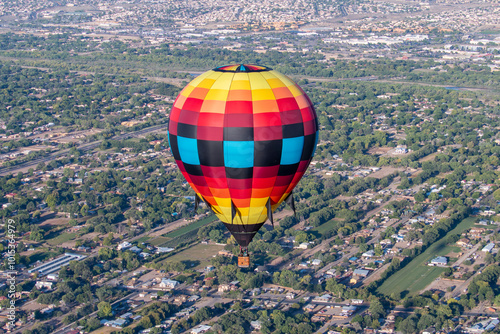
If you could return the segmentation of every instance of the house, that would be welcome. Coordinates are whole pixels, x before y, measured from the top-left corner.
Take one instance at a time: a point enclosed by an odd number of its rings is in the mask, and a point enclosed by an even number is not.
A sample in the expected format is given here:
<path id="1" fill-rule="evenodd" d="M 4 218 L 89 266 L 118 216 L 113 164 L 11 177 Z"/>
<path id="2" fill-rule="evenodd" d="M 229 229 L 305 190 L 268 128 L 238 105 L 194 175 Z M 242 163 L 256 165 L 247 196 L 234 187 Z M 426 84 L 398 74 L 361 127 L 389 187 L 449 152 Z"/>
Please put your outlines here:
<path id="1" fill-rule="evenodd" d="M 251 321 L 250 324 L 252 328 L 256 330 L 260 330 L 262 327 L 261 321 L 257 320 L 255 321 Z"/>
<path id="2" fill-rule="evenodd" d="M 371 258 L 371 257 L 375 256 L 375 254 L 374 250 L 370 250 L 368 251 L 363 253 L 362 256 L 363 257 L 367 258 Z"/>
<path id="3" fill-rule="evenodd" d="M 174 250 L 174 248 L 166 247 L 157 247 L 155 253 L 158 254 L 162 253 L 166 253 L 170 252 Z"/>
<path id="4" fill-rule="evenodd" d="M 329 301 L 332 297 L 332 296 L 328 294 L 324 294 L 324 295 L 316 297 L 313 301 L 318 302 L 329 302 Z"/>
<path id="5" fill-rule="evenodd" d="M 365 269 L 355 269 L 353 273 L 355 275 L 357 275 L 361 277 L 367 277 L 369 275 L 370 271 Z"/>
<path id="6" fill-rule="evenodd" d="M 125 241 L 121 243 L 117 246 L 118 251 L 119 250 L 124 250 L 128 248 L 132 247 L 132 244 L 126 241 Z"/>
<path id="7" fill-rule="evenodd" d="M 191 329 L 190 333 L 193 334 L 199 334 L 204 333 L 211 329 L 211 326 L 207 325 L 199 325 Z"/>
<path id="8" fill-rule="evenodd" d="M 51 290 L 53 289 L 53 282 L 41 281 L 37 281 L 35 285 L 36 288 L 40 290 L 45 288 Z"/>
<path id="9" fill-rule="evenodd" d="M 431 266 L 446 266 L 448 261 L 446 257 L 442 256 L 439 256 L 435 258 L 428 264 Z"/>
<path id="10" fill-rule="evenodd" d="M 491 253 L 495 245 L 494 243 L 489 243 L 484 247 L 482 248 L 482 252 Z"/>
<path id="11" fill-rule="evenodd" d="M 160 281 L 159 287 L 164 288 L 173 289 L 179 285 L 179 282 L 177 281 L 165 278 L 162 278 L 161 283 Z"/>

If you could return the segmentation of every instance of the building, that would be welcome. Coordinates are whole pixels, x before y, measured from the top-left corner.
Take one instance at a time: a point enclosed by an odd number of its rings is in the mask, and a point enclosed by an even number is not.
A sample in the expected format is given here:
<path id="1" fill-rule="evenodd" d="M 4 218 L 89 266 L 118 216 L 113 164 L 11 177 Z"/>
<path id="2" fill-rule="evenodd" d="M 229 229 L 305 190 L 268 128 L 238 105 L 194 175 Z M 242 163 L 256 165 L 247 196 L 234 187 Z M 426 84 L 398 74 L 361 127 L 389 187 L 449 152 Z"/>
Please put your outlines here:
<path id="1" fill-rule="evenodd" d="M 173 289 L 179 285 L 179 282 L 177 281 L 165 278 L 162 278 L 162 279 L 159 285 L 162 288 L 166 288 Z"/>
<path id="2" fill-rule="evenodd" d="M 52 290 L 53 288 L 53 282 L 39 281 L 37 281 L 35 285 L 35 286 L 38 290 L 43 289 L 48 289 Z"/>
<path id="3" fill-rule="evenodd" d="M 482 248 L 482 252 L 484 252 L 491 253 L 495 245 L 494 243 L 489 243 L 484 247 Z"/>
<path id="4" fill-rule="evenodd" d="M 132 247 L 132 244 L 126 241 L 125 241 L 121 243 L 117 246 L 118 251 L 119 250 L 124 250 L 128 248 Z"/>
<path id="5" fill-rule="evenodd" d="M 50 261 L 27 271 L 31 274 L 37 272 L 39 276 L 42 276 L 57 272 L 64 266 L 68 265 L 72 261 L 78 261 L 86 258 L 86 256 L 77 254 L 69 253 L 65 253 L 65 254 Z"/>
<path id="6" fill-rule="evenodd" d="M 442 256 L 439 256 L 435 258 L 428 264 L 431 266 L 446 266 L 448 261 L 446 257 Z"/>
<path id="7" fill-rule="evenodd" d="M 191 329 L 190 333 L 193 334 L 199 334 L 204 333 L 211 329 L 211 326 L 207 325 L 199 325 Z"/>

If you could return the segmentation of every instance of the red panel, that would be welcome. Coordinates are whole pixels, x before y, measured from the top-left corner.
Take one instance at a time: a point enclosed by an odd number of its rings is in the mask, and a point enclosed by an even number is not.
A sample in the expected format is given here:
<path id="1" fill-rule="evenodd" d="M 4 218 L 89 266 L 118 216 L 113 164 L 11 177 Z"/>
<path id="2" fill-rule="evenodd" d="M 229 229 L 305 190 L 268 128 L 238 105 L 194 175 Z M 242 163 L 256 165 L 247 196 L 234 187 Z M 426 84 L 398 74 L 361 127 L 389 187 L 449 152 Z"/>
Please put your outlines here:
<path id="1" fill-rule="evenodd" d="M 217 191 L 215 189 L 227 189 L 227 184 L 226 179 L 215 178 L 205 177 L 206 178 L 206 182 L 210 189 L 214 189 L 212 192 L 214 195 L 215 196 L 216 196 L 215 192 Z"/>
<path id="2" fill-rule="evenodd" d="M 200 114 L 199 112 L 198 122 L 198 126 L 224 127 L 224 114 L 214 113 L 201 112 Z"/>
<path id="3" fill-rule="evenodd" d="M 300 173 L 304 173 L 309 165 L 310 161 L 310 159 L 308 160 L 300 161 L 299 165 L 297 169 L 297 173 L 302 172 Z"/>
<path id="4" fill-rule="evenodd" d="M 199 112 L 203 103 L 203 100 L 189 97 L 190 98 L 187 98 L 182 108 L 183 110 L 187 110 L 197 112 Z"/>
<path id="5" fill-rule="evenodd" d="M 195 185 L 200 186 L 205 186 L 206 188 L 207 184 L 204 176 L 191 175 L 191 180 Z"/>
<path id="6" fill-rule="evenodd" d="M 280 126 L 258 127 L 254 127 L 254 140 L 257 141 L 278 140 L 283 138 L 282 128 L 281 124 Z"/>
<path id="7" fill-rule="evenodd" d="M 201 195 L 204 196 L 212 196 L 212 193 L 210 188 L 206 186 L 197 185 L 198 190 Z"/>
<path id="8" fill-rule="evenodd" d="M 276 196 L 278 196 L 278 200 L 286 191 L 288 187 L 288 185 L 284 186 L 275 186 L 272 191 L 271 193 L 271 197 Z"/>
<path id="9" fill-rule="evenodd" d="M 177 165 L 178 165 L 179 169 L 183 174 L 187 172 L 186 171 L 182 161 L 180 160 L 175 160 Z"/>
<path id="10" fill-rule="evenodd" d="M 176 107 L 173 107 L 171 112 L 170 115 L 169 120 L 172 121 L 178 122 L 179 116 L 181 111 L 182 110 Z"/>
<path id="11" fill-rule="evenodd" d="M 255 189 L 261 189 L 270 188 L 274 186 L 276 179 L 276 177 L 260 178 L 253 177 L 252 187 Z"/>
<path id="12" fill-rule="evenodd" d="M 227 101 L 226 104 L 226 114 L 242 113 L 253 114 L 252 101 Z"/>
<path id="13" fill-rule="evenodd" d="M 306 122 L 312 120 L 316 118 L 312 108 L 310 107 L 306 107 L 308 108 L 302 108 L 301 111 L 303 121 Z"/>
<path id="14" fill-rule="evenodd" d="M 281 120 L 281 113 L 273 112 L 275 113 L 258 113 L 254 114 L 254 118 L 253 122 L 255 127 L 274 126 L 280 126 L 282 125 Z"/>
<path id="15" fill-rule="evenodd" d="M 275 166 L 257 167 L 253 167 L 253 175 L 254 179 L 261 178 L 277 177 L 279 169 L 279 164 Z"/>
<path id="16" fill-rule="evenodd" d="M 227 127 L 253 127 L 253 115 L 251 114 L 241 114 L 237 113 L 239 114 L 226 114 L 225 117 L 224 125 Z"/>
<path id="17" fill-rule="evenodd" d="M 197 139 L 202 140 L 223 141 L 223 135 L 224 131 L 222 127 L 197 126 Z"/>
<path id="18" fill-rule="evenodd" d="M 170 120 L 169 125 L 169 133 L 173 135 L 177 135 L 178 133 L 177 134 L 177 129 L 178 123 L 176 121 Z"/>
<path id="19" fill-rule="evenodd" d="M 302 115 L 300 110 L 299 109 L 295 109 L 293 110 L 289 110 L 285 112 L 281 113 L 281 120 L 283 125 L 287 125 L 291 124 L 302 123 Z"/>
<path id="20" fill-rule="evenodd" d="M 290 98 L 285 98 L 275 100 L 277 101 L 280 112 L 299 109 L 299 107 L 294 97 Z"/>
<path id="21" fill-rule="evenodd" d="M 316 127 L 315 120 L 309 120 L 311 121 L 304 122 L 304 136 L 312 134 L 316 132 Z"/>
<path id="22" fill-rule="evenodd" d="M 275 187 L 278 186 L 284 186 L 288 187 L 293 178 L 293 175 L 288 175 L 286 176 L 279 176 L 276 178 Z"/>
<path id="23" fill-rule="evenodd" d="M 250 189 L 251 191 L 252 185 L 252 178 L 244 179 L 229 179 L 228 177 L 227 182 L 228 188 L 230 188 L 232 194 L 233 189 Z"/>
<path id="24" fill-rule="evenodd" d="M 179 121 L 177 122 L 181 123 L 193 125 L 197 125 L 198 123 L 199 112 L 196 112 L 188 110 L 184 110 L 180 113 L 179 117 Z"/>
<path id="25" fill-rule="evenodd" d="M 227 187 L 227 185 L 226 180 L 225 182 L 226 176 L 225 167 L 213 167 L 200 165 L 204 176 L 207 177 L 217 179 L 223 179 L 224 185 L 223 187 Z"/>
<path id="26" fill-rule="evenodd" d="M 243 200 L 244 199 L 250 199 L 251 197 L 251 189 L 230 189 L 231 197 L 234 203 L 234 200 L 239 199 Z M 248 201 L 248 205 L 245 207 L 248 207 L 250 203 Z"/>

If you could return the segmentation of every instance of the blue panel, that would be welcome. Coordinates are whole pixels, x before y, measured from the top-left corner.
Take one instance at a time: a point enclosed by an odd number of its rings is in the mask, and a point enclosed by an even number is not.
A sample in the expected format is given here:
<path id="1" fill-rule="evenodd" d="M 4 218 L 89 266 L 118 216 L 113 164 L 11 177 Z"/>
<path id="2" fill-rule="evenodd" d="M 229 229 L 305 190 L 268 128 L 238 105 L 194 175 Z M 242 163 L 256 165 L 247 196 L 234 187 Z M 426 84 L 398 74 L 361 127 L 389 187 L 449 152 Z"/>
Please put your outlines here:
<path id="1" fill-rule="evenodd" d="M 283 142 L 281 160 L 280 164 L 285 165 L 289 165 L 298 163 L 300 161 L 304 144 L 304 137 L 302 136 L 300 137 L 289 138 L 285 138 L 281 141 Z"/>
<path id="2" fill-rule="evenodd" d="M 224 141 L 224 163 L 226 167 L 239 168 L 244 168 L 253 167 L 254 163 L 254 141 Z"/>
<path id="3" fill-rule="evenodd" d="M 177 138 L 178 144 L 178 148 L 181 159 L 184 163 L 195 165 L 200 165 L 197 144 L 197 140 L 195 139 L 178 136 Z"/>
<path id="4" fill-rule="evenodd" d="M 315 138 L 315 142 L 311 158 L 314 156 L 317 146 L 319 136 L 319 132 L 317 130 Z"/>

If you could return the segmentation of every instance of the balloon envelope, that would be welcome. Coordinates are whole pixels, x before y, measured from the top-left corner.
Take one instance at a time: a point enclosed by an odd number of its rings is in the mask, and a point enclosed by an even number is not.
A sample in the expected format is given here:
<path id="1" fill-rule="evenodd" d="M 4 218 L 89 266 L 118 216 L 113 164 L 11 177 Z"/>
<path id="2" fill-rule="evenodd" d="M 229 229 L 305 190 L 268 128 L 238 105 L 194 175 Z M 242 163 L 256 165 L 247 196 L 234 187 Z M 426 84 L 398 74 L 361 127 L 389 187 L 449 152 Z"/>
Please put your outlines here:
<path id="1" fill-rule="evenodd" d="M 199 198 L 205 201 L 233 235 L 240 246 L 246 247 L 271 213 L 288 197 L 305 172 L 313 156 L 318 136 L 318 128 L 316 114 L 311 101 L 301 88 L 288 77 L 264 66 L 239 64 L 219 67 L 204 73 L 193 80 L 181 91 L 172 108 L 168 130 L 169 142 L 173 156 L 180 170 Z"/>

